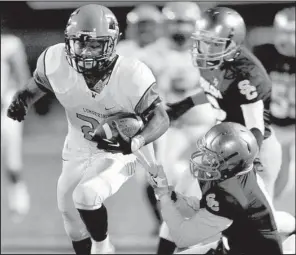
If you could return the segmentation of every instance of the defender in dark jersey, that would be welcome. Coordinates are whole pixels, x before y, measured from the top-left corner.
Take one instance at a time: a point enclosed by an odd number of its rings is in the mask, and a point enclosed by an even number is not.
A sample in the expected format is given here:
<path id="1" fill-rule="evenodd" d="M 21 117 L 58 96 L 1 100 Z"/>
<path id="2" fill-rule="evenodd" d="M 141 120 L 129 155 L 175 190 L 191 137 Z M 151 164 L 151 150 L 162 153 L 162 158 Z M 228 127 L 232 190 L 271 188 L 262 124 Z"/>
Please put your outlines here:
<path id="1" fill-rule="evenodd" d="M 259 150 L 255 137 L 246 127 L 236 123 L 225 122 L 212 127 L 204 137 L 197 142 L 197 151 L 192 154 L 190 168 L 191 174 L 199 180 L 195 185 L 199 184 L 202 192 L 202 198 L 200 202 L 200 207 L 193 216 L 187 219 L 181 215 L 170 195 L 169 188 L 154 188 L 160 200 L 162 216 L 169 228 L 171 236 L 176 245 L 181 248 L 203 243 L 210 238 L 222 231 L 222 237 L 215 249 L 210 250 L 207 254 L 231 254 L 235 255 L 282 254 L 281 244 L 271 207 L 268 201 L 263 188 L 259 186 L 254 168 L 254 160 Z M 191 254 L 200 254 L 200 247 L 190 249 Z"/>
<path id="2" fill-rule="evenodd" d="M 174 104 L 170 104 L 168 112 L 172 121 L 194 106 L 209 101 L 217 111 L 217 122 L 229 121 L 239 123 L 250 129 L 257 139 L 259 147 L 261 147 L 260 158 L 265 170 L 261 172 L 262 177 L 267 187 L 270 196 L 273 197 L 274 189 L 274 185 L 280 169 L 281 161 L 281 148 L 270 128 L 270 118 L 269 113 L 271 90 L 271 82 L 264 68 L 258 59 L 242 45 L 245 39 L 246 29 L 243 18 L 235 11 L 231 9 L 223 7 L 216 7 L 203 13 L 201 20 L 197 24 L 197 28 L 193 36 L 192 58 L 194 63 L 199 69 L 203 78 L 201 82 L 204 92 L 199 93 Z"/>
<path id="3" fill-rule="evenodd" d="M 270 28 L 263 28 L 251 31 L 252 44 L 254 53 L 260 60 L 266 69 L 272 81 L 272 91 L 270 108 L 271 118 L 271 122 L 278 139 L 281 144 L 283 153 L 281 171 L 278 178 L 275 192 L 276 200 L 285 207 L 282 208 L 295 215 L 295 126 L 295 79 L 296 69 L 295 46 L 295 7 L 291 8 L 285 8 L 277 13 L 274 20 L 274 26 Z M 253 37 L 258 32 L 265 32 L 267 41 L 258 41 L 260 37 L 255 41 Z M 282 203 L 286 198 L 290 198 L 291 203 Z"/>

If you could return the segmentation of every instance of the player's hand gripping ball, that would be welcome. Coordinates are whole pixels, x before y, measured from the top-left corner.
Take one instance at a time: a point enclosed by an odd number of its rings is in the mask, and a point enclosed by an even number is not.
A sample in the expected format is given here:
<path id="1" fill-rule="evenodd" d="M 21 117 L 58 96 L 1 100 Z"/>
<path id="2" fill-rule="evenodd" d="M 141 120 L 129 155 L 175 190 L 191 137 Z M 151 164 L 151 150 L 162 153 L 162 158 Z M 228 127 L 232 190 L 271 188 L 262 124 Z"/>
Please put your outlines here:
<path id="1" fill-rule="evenodd" d="M 135 114 L 131 113 L 126 113 L 122 112 L 113 115 L 108 118 L 103 122 L 96 128 L 94 133 L 93 140 L 98 143 L 98 148 L 109 152 L 116 153 L 131 154 L 131 139 L 140 132 L 143 128 L 143 122 L 141 118 Z"/>

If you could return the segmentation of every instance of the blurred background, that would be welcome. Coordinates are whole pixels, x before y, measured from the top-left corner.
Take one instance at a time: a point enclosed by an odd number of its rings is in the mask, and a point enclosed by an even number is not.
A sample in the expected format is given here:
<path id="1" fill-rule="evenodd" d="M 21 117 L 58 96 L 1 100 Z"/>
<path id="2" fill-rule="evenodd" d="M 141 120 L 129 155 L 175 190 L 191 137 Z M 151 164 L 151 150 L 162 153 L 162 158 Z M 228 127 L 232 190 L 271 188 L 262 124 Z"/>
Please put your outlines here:
<path id="1" fill-rule="evenodd" d="M 27 184 L 31 207 L 28 213 L 21 221 L 15 221 L 12 217 L 8 202 L 8 192 L 9 188 L 5 167 L 1 165 L 1 254 L 10 253 L 18 254 L 33 253 L 72 253 L 71 244 L 64 231 L 62 219 L 57 207 L 56 198 L 56 188 L 57 180 L 61 171 L 61 153 L 65 136 L 67 131 L 67 126 L 64 111 L 55 98 L 50 94 L 36 103 L 34 109 L 30 111 L 23 128 L 23 178 Z M 7 32 L 21 38 L 27 58 L 30 76 L 36 67 L 36 60 L 43 50 L 49 46 L 64 41 L 64 29 L 70 14 L 78 7 L 89 2 L 12 2 L 0 2 L 1 22 L 1 56 L 7 51 L 2 47 L 2 35 Z M 156 230 L 158 223 L 148 202 L 145 191 L 145 181 L 139 176 L 126 183 L 120 191 L 108 200 L 106 204 L 109 211 L 109 222 L 111 238 L 119 253 L 155 253 L 157 242 Z M 257 31 L 248 35 L 246 45 L 259 45 L 268 42 L 271 34 L 275 14 L 281 9 L 291 6 L 291 2 L 258 2 L 231 1 L 222 3 L 216 2 L 197 2 L 202 11 L 217 4 L 235 9 L 243 16 L 249 32 Z M 128 36 L 126 15 L 140 3 L 132 1 L 111 2 L 99 2 L 110 8 L 118 18 L 123 40 Z M 294 204 L 287 198 L 287 204 L 276 205 L 295 214 Z M 166 2 L 157 1 L 152 3 L 160 10 Z"/>

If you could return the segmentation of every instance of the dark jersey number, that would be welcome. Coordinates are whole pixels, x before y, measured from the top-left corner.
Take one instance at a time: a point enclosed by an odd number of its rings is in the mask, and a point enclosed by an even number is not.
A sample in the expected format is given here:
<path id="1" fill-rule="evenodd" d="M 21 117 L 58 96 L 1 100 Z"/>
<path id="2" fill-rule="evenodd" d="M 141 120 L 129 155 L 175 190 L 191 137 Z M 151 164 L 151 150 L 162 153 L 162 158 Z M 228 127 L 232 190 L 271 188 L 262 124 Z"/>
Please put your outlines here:
<path id="1" fill-rule="evenodd" d="M 99 125 L 99 123 L 96 119 L 83 115 L 77 113 L 76 115 L 77 117 L 78 118 L 84 121 L 89 123 L 90 125 L 91 126 L 85 125 L 84 124 L 81 128 L 82 132 L 83 132 L 84 136 L 85 139 L 91 141 L 93 137 L 95 128 Z"/>

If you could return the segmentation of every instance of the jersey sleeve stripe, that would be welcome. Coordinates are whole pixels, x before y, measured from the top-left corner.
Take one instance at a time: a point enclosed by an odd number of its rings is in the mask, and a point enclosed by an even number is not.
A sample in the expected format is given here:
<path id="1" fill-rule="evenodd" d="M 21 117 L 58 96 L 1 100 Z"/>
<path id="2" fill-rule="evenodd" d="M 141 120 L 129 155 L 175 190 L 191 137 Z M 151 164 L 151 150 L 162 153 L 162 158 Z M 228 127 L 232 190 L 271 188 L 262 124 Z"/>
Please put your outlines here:
<path id="1" fill-rule="evenodd" d="M 49 88 L 45 88 L 53 92 L 53 90 L 50 84 L 50 81 L 49 80 L 46 73 L 46 55 L 49 48 L 49 47 L 45 50 L 44 55 L 43 61 L 44 65 L 44 75 L 48 83 L 48 85 L 50 85 L 50 90 Z"/>
<path id="2" fill-rule="evenodd" d="M 143 94 L 142 96 L 135 107 L 135 112 L 138 114 L 143 115 L 147 115 L 157 107 L 161 101 L 160 97 L 159 96 L 156 92 L 153 92 L 153 88 L 156 84 L 156 82 L 153 82 L 146 90 Z M 151 93 L 151 95 L 148 94 Z"/>
<path id="3" fill-rule="evenodd" d="M 53 94 L 54 92 L 47 87 L 35 80 L 35 82 L 39 89 L 46 93 L 50 93 Z"/>

